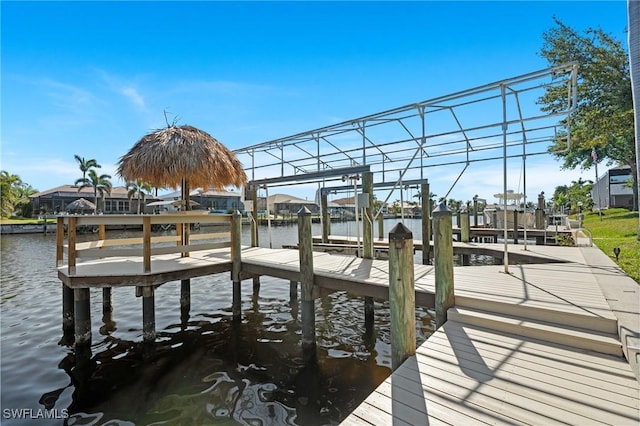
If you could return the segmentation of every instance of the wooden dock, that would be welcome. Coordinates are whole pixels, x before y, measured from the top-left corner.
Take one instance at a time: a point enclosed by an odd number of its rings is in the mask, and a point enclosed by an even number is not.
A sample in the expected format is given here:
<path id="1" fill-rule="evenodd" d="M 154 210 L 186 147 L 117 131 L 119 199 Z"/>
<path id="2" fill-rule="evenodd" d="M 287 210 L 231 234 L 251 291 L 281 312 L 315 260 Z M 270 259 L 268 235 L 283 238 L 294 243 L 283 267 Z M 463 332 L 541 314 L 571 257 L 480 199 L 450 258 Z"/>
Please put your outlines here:
<path id="1" fill-rule="evenodd" d="M 529 246 L 525 253 L 522 246 L 508 245 L 508 252 L 537 259 L 535 263 L 510 265 L 508 274 L 498 265 L 454 267 L 455 289 L 455 306 L 448 310 L 448 321 L 441 327 L 345 420 L 344 424 L 568 424 L 639 424 L 640 394 L 638 367 L 640 316 L 638 285 L 628 277 L 606 256 L 595 247 Z M 192 244 L 181 238 L 180 245 L 162 246 L 176 242 L 155 240 L 161 247 L 151 249 L 152 236 L 145 235 L 142 249 L 120 249 L 107 258 L 105 243 L 76 243 L 67 247 L 74 260 L 66 263 L 59 257 L 58 275 L 65 287 L 79 291 L 92 287 L 134 286 L 148 290 L 165 282 L 230 271 L 239 258 L 240 278 L 269 275 L 297 282 L 302 281 L 298 250 L 241 247 L 235 260 L 227 243 Z M 313 251 L 313 275 L 314 297 L 325 291 L 347 291 L 356 295 L 389 299 L 389 262 Z M 433 265 L 414 265 L 416 305 L 434 306 L 435 278 Z M 475 243 L 460 243 L 469 249 L 502 250 L 503 244 L 492 247 Z M 145 219 L 147 225 L 162 219 Z M 554 263 L 540 263 L 543 258 Z"/>

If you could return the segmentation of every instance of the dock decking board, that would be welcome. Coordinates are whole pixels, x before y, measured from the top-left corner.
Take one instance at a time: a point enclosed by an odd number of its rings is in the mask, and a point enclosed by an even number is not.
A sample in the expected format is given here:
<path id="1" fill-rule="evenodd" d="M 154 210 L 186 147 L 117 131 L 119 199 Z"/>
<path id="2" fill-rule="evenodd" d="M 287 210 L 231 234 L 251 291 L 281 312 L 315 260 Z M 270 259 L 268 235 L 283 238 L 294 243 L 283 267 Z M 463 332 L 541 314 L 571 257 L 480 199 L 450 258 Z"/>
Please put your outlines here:
<path id="1" fill-rule="evenodd" d="M 436 424 L 640 424 L 640 390 L 637 377 L 625 359 L 521 335 L 449 321 L 438 330 L 399 368 L 344 420 L 343 424 L 392 424 L 397 425 Z M 599 287 L 598 280 L 615 278 L 619 272 L 610 267 L 589 265 L 580 249 L 554 246 L 531 246 L 527 254 L 550 259 L 560 263 L 509 265 L 509 275 L 498 265 L 455 267 L 454 272 L 456 305 L 473 309 L 499 308 L 511 315 L 550 321 L 561 326 L 563 322 L 581 324 L 587 329 L 613 331 L 617 321 Z M 142 274 L 142 257 L 100 259 L 78 262 L 75 275 L 69 275 L 65 265 L 59 268 L 60 280 L 73 287 L 140 285 L 157 285 L 168 281 L 231 271 L 229 249 L 194 251 L 188 259 L 169 254 L 152 257 L 151 273 Z M 315 284 L 329 290 L 344 290 L 359 294 L 388 299 L 388 262 L 313 252 Z M 242 273 L 270 275 L 295 281 L 299 279 L 299 254 L 297 250 L 242 247 Z M 435 286 L 433 265 L 415 265 L 414 270 L 417 303 L 432 301 Z M 519 246 L 510 245 L 509 250 L 522 250 Z"/>

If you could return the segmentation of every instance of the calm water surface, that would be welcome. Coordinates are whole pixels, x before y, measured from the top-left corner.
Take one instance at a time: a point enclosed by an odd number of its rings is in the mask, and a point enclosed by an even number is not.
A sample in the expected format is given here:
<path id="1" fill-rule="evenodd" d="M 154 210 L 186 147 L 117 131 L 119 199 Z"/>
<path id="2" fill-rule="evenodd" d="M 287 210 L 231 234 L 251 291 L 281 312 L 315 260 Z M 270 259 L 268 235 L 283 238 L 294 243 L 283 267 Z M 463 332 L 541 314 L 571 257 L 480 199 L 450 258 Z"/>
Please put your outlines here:
<path id="1" fill-rule="evenodd" d="M 91 290 L 92 328 L 91 354 L 77 355 L 62 339 L 61 316 L 61 285 L 55 271 L 55 235 L 2 235 L 1 244 L 1 423 L 5 425 L 36 424 L 111 425 L 196 425 L 219 424 L 276 425 L 285 424 L 312 425 L 337 424 L 391 373 L 388 302 L 376 301 L 373 329 L 365 327 L 363 300 L 340 292 L 316 300 L 317 349 L 315 358 L 308 359 L 300 348 L 301 326 L 297 302 L 289 299 L 289 282 L 263 276 L 259 298 L 252 297 L 252 280 L 243 282 L 242 322 L 231 322 L 232 291 L 229 273 L 193 279 L 191 287 L 191 308 L 188 318 L 180 318 L 180 282 L 169 282 L 156 290 L 156 328 L 159 337 L 154 345 L 142 345 L 142 301 L 131 287 L 114 289 L 112 295 L 114 310 L 111 316 L 102 317 L 102 291 Z M 272 247 L 297 243 L 297 227 L 272 228 Z M 432 331 L 432 318 L 425 309 L 416 309 L 417 343 L 423 342 Z M 355 229 L 353 222 L 332 225 L 332 233 L 355 236 Z M 405 224 L 420 236 L 420 221 L 405 220 Z M 261 228 L 260 242 L 263 247 L 269 244 L 267 229 Z M 108 238 L 138 235 L 134 232 L 109 232 Z M 385 234 L 399 221 L 385 221 Z M 248 229 L 243 229 L 243 243 L 249 244 Z M 313 224 L 313 235 L 321 234 L 320 225 Z"/>

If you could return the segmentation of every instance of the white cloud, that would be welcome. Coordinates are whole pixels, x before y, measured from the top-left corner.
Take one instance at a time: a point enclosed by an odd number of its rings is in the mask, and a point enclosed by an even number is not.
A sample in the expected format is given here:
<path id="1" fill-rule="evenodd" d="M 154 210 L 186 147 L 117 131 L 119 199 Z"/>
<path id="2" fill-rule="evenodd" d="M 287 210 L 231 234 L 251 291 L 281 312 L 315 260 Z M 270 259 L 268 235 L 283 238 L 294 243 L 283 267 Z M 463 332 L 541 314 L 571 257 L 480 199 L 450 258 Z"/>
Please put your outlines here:
<path id="1" fill-rule="evenodd" d="M 145 103 L 144 99 L 137 90 L 136 88 L 130 86 L 128 87 L 123 87 L 120 92 L 134 104 L 139 107 L 144 108 L 145 107 Z"/>

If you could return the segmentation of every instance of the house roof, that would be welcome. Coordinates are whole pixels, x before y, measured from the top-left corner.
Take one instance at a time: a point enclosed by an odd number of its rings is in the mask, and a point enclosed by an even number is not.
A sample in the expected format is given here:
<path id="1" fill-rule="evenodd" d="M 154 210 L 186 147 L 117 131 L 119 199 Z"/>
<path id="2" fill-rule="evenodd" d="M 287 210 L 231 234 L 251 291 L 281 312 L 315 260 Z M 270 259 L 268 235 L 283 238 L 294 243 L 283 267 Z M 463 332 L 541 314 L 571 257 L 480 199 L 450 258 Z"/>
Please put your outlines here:
<path id="1" fill-rule="evenodd" d="M 242 195 L 239 193 L 230 191 L 209 189 L 205 191 L 201 188 L 195 188 L 189 192 L 189 196 L 192 197 L 202 196 L 205 197 L 212 197 L 216 196 L 221 197 L 234 197 L 238 198 Z M 177 191 L 167 194 L 159 195 L 158 198 L 167 200 L 181 197 L 181 191 Z"/>
<path id="2" fill-rule="evenodd" d="M 268 204 L 272 205 L 275 204 L 297 204 L 318 205 L 314 201 L 302 199 L 297 197 L 285 194 L 276 194 L 268 196 Z"/>
<path id="3" fill-rule="evenodd" d="M 54 196 L 57 197 L 93 197 L 94 192 L 92 187 L 85 187 L 80 190 L 78 186 L 72 185 L 62 185 L 51 189 L 39 192 L 30 196 L 31 199 L 37 198 Z M 123 186 L 116 186 L 111 189 L 111 194 L 106 197 L 108 198 L 128 198 L 128 189 Z"/>

